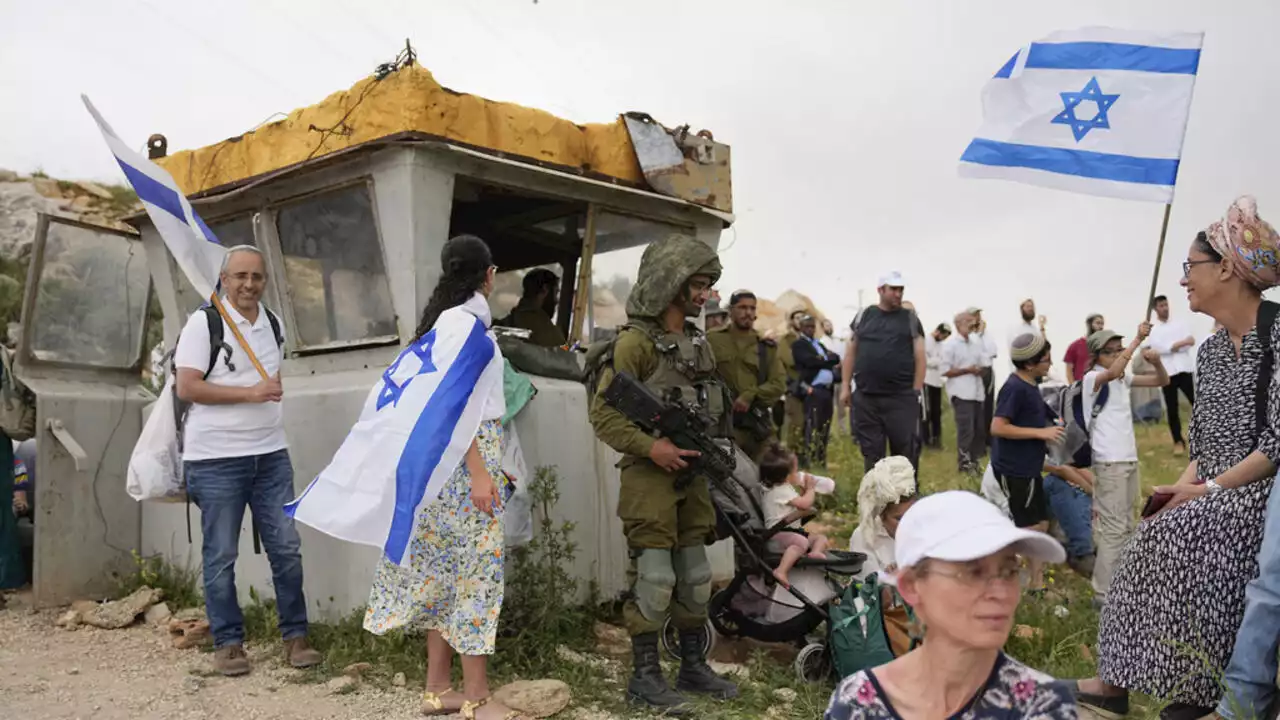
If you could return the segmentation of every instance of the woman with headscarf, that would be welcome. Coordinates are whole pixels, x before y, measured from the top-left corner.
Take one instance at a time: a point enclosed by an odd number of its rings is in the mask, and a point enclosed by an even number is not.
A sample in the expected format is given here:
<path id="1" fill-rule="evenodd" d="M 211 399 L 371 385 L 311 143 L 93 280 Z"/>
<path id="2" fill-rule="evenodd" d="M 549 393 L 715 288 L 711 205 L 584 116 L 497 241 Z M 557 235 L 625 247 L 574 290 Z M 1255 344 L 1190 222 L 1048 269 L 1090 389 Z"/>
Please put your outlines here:
<path id="1" fill-rule="evenodd" d="M 899 522 L 916 497 L 917 489 L 914 469 L 907 457 L 891 456 L 881 460 L 864 475 L 858 491 L 857 500 L 860 522 L 850 539 L 850 550 L 868 556 L 855 579 L 860 581 L 873 573 L 893 572 L 895 536 Z"/>
<path id="2" fill-rule="evenodd" d="M 1255 402 L 1264 356 L 1280 353 L 1280 324 L 1272 322 L 1269 347 L 1263 347 L 1256 328 L 1263 291 L 1280 283 L 1280 234 L 1259 216 L 1254 199 L 1242 196 L 1227 211 L 1224 218 L 1196 236 L 1183 263 L 1183 280 L 1191 310 L 1213 316 L 1223 327 L 1203 343 L 1197 358 L 1199 383 L 1190 426 L 1190 462 L 1175 486 L 1156 489 L 1173 496 L 1161 512 L 1144 521 L 1122 554 L 1100 619 L 1098 677 L 1076 682 L 1078 701 L 1114 717 L 1127 714 L 1129 690 L 1173 701 L 1162 713 L 1162 718 L 1199 718 L 1209 714 L 1223 693 L 1217 676 L 1231 655 L 1244 609 L 1245 585 L 1256 576 L 1266 508 L 1280 456 L 1280 384 L 1266 377 L 1265 410 Z"/>
<path id="3" fill-rule="evenodd" d="M 917 490 L 914 469 L 909 460 L 901 456 L 891 456 L 881 460 L 863 477 L 857 497 L 860 523 L 853 533 L 850 543 L 851 550 L 866 555 L 866 561 L 853 579 L 861 583 L 874 573 L 883 580 L 895 572 L 895 540 L 900 520 L 916 500 Z M 909 651 L 918 637 L 918 630 L 901 596 L 890 586 L 886 585 L 881 591 L 881 609 L 893 653 L 897 656 Z"/>

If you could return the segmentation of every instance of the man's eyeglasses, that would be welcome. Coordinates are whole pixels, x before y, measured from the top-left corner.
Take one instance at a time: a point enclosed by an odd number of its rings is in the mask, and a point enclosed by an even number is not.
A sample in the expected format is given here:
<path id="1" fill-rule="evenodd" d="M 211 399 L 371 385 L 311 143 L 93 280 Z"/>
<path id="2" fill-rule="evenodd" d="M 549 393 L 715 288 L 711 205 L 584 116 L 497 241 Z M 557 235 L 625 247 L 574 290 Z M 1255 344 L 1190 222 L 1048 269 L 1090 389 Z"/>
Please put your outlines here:
<path id="1" fill-rule="evenodd" d="M 1196 261 L 1184 261 L 1182 264 L 1182 268 L 1184 277 L 1189 277 L 1190 269 L 1196 265 L 1203 264 L 1217 263 L 1217 260 L 1198 260 Z"/>

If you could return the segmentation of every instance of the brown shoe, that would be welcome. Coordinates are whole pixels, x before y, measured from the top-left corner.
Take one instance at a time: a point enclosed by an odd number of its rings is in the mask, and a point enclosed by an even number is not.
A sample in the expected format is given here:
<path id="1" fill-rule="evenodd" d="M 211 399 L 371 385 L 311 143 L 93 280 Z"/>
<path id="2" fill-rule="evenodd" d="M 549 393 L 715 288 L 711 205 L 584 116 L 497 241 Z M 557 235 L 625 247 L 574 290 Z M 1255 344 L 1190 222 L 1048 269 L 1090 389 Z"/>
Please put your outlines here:
<path id="1" fill-rule="evenodd" d="M 250 673 L 250 664 L 242 645 L 236 644 L 220 647 L 215 651 L 213 662 L 214 669 L 221 674 L 230 677 L 244 675 Z"/>
<path id="2" fill-rule="evenodd" d="M 305 635 L 284 641 L 286 660 L 295 668 L 308 668 L 321 664 L 323 659 L 320 653 L 310 646 Z"/>

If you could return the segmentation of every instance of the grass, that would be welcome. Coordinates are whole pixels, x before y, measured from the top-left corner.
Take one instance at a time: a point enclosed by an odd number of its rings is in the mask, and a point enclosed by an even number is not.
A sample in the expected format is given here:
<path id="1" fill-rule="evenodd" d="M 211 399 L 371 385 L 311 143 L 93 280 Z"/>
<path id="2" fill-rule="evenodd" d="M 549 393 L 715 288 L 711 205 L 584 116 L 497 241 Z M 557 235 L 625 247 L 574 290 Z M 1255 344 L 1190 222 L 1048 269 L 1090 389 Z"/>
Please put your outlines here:
<path id="1" fill-rule="evenodd" d="M 616 602 L 573 607 L 563 601 L 576 589 L 563 569 L 575 550 L 568 540 L 568 527 L 551 522 L 539 512 L 535 541 L 512 558 L 497 650 L 490 667 L 495 685 L 519 679 L 554 678 L 570 684 L 576 708 L 589 708 L 595 717 L 654 717 L 628 708 L 622 701 L 630 660 L 597 656 L 594 622 L 619 622 Z M 1030 637 L 1011 637 L 1005 651 L 1026 664 L 1063 679 L 1094 675 L 1098 621 L 1089 584 L 1064 567 L 1050 569 L 1051 590 L 1044 599 L 1024 599 L 1016 623 L 1036 629 Z M 322 682 L 354 662 L 370 663 L 365 681 L 387 685 L 400 672 L 412 687 L 420 687 L 426 670 L 423 638 L 398 631 L 379 637 L 362 630 L 363 611 L 358 611 L 334 624 L 313 623 L 310 640 L 326 655 L 324 666 L 298 675 L 296 682 Z M 798 682 L 791 666 L 757 650 L 742 664 L 747 675 L 738 678 L 742 696 L 731 702 L 697 701 L 697 717 L 709 720 L 811 720 L 823 714 L 832 686 Z M 839 545 L 844 544 L 857 523 L 856 492 L 863 473 L 861 456 L 846 432 L 833 434 L 827 472 L 837 480 L 836 491 L 819 519 Z M 1175 481 L 1186 461 L 1171 455 L 1167 427 L 1161 423 L 1136 427 L 1144 490 Z M 923 452 L 920 476 L 923 493 L 959 488 L 978 492 L 979 480 L 955 472 L 954 430 L 949 413 L 944 419 L 944 448 Z M 200 603 L 195 575 L 169 569 L 157 560 L 139 560 L 139 577 L 121 585 L 122 593 L 132 583 L 164 588 L 173 608 Z M 274 600 L 262 598 L 251 588 L 252 603 L 243 610 L 249 641 L 268 643 L 278 641 Z M 534 486 L 535 508 L 554 505 L 558 497 L 554 473 L 542 472 Z M 1155 717 L 1163 704 L 1156 699 L 1134 696 L 1132 718 Z"/>

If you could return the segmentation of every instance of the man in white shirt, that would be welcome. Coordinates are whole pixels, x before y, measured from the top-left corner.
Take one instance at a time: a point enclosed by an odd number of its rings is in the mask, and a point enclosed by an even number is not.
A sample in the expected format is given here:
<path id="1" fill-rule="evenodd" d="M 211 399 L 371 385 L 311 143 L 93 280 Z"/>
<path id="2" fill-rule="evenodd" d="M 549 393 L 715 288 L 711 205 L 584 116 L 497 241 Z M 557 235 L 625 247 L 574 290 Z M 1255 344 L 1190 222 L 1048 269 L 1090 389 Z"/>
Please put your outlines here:
<path id="1" fill-rule="evenodd" d="M 1139 463 L 1130 400 L 1130 387 L 1162 387 L 1169 381 L 1158 354 L 1148 349 L 1143 356 L 1156 370 L 1155 375 L 1127 375 L 1128 364 L 1150 332 L 1150 326 L 1144 322 L 1139 328 L 1137 336 L 1125 349 L 1120 335 L 1105 329 L 1091 334 L 1087 341 L 1093 367 L 1082 380 L 1082 415 L 1090 420 L 1089 433 L 1095 478 L 1094 489 L 1095 536 L 1097 541 L 1096 558 L 1092 580 L 1096 604 L 1105 601 L 1122 549 L 1135 530 L 1134 507 L 1140 495 Z M 1095 417 L 1093 407 L 1101 401 L 1102 408 Z"/>
<path id="2" fill-rule="evenodd" d="M 1148 345 L 1157 352 L 1169 376 L 1169 384 L 1162 389 L 1170 432 L 1176 455 L 1182 455 L 1187 449 L 1182 433 L 1178 392 L 1182 392 L 1190 404 L 1194 405 L 1195 339 L 1187 325 L 1182 321 L 1170 318 L 1170 310 L 1167 296 L 1161 295 L 1154 298 L 1154 308 L 1158 322 L 1153 326 Z"/>
<path id="3" fill-rule="evenodd" d="M 975 324 L 975 318 L 969 311 L 956 314 L 954 321 L 956 333 L 943 342 L 939 370 L 946 383 L 946 389 L 954 410 L 957 433 L 957 459 L 959 472 L 976 474 L 980 471 L 979 461 L 986 453 L 986 427 L 983 418 L 983 405 L 985 390 L 982 379 L 983 368 L 982 361 L 986 354 L 981 337 L 972 331 Z"/>
<path id="4" fill-rule="evenodd" d="M 174 357 L 178 398 L 191 404 L 182 432 L 184 473 L 190 498 L 201 511 L 203 583 L 207 615 L 215 642 L 214 669 L 226 676 L 244 675 L 251 669 L 243 648 L 243 617 L 237 599 L 234 571 L 245 508 L 250 507 L 271 567 L 286 661 L 298 668 L 318 665 L 323 659 L 307 642 L 308 627 L 299 536 L 293 521 L 282 508 L 294 498 L 293 472 L 281 415 L 282 388 L 280 379 L 282 330 L 279 323 L 259 301 L 267 283 L 264 256 L 253 246 L 238 246 L 228 250 L 220 276 L 225 310 L 271 379 L 263 380 L 225 322 L 203 310 L 194 313 L 181 333 Z M 215 348 L 210 333 L 210 320 L 224 329 L 222 342 Z"/>
<path id="5" fill-rule="evenodd" d="M 943 343 L 951 336 L 951 330 L 947 323 L 941 323 L 925 339 L 926 366 L 925 385 L 925 421 L 923 425 L 924 444 L 934 448 L 941 448 L 942 442 L 941 436 L 942 410 L 941 402 L 944 379 L 941 372 L 942 352 Z"/>

